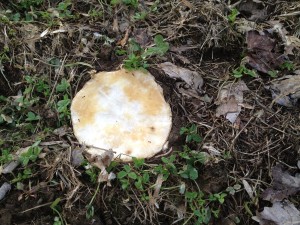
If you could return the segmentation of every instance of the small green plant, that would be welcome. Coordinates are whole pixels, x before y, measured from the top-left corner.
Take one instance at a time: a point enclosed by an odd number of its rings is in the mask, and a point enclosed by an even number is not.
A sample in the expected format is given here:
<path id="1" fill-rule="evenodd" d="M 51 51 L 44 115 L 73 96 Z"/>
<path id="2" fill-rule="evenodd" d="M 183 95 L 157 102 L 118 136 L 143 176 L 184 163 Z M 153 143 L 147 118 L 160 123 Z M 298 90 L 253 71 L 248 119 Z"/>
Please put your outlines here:
<path id="1" fill-rule="evenodd" d="M 189 127 L 182 127 L 180 130 L 180 135 L 186 135 L 186 143 L 194 142 L 199 143 L 203 140 L 201 138 L 197 131 L 197 126 L 194 124 L 193 124 Z"/>
<path id="2" fill-rule="evenodd" d="M 122 169 L 122 170 L 117 173 L 117 177 L 121 184 L 122 189 L 126 189 L 133 184 L 138 190 L 143 191 L 145 190 L 145 186 L 148 185 L 150 177 L 150 171 L 146 170 L 143 169 L 144 163 L 144 159 L 138 159 L 133 157 L 133 164 L 132 166 L 128 165 L 124 165 Z"/>
<path id="3" fill-rule="evenodd" d="M 66 92 L 70 86 L 70 84 L 64 77 L 61 81 L 61 83 L 56 86 L 56 92 L 60 93 L 62 92 Z"/>
<path id="4" fill-rule="evenodd" d="M 96 183 L 97 181 L 99 172 L 97 168 L 95 167 L 90 167 L 90 168 L 85 170 L 85 172 L 89 177 L 92 183 Z"/>
<path id="5" fill-rule="evenodd" d="M 50 208 L 59 216 L 54 218 L 54 222 L 53 225 L 64 225 L 64 221 L 59 211 L 59 205 L 58 205 L 61 200 L 62 199 L 58 198 L 54 200 L 50 206 Z"/>
<path id="6" fill-rule="evenodd" d="M 228 195 L 225 193 L 217 193 L 215 194 L 210 194 L 209 199 L 211 201 L 217 201 L 222 204 L 224 203 L 225 199 L 225 197 Z"/>
<path id="7" fill-rule="evenodd" d="M 87 219 L 91 219 L 94 217 L 95 209 L 94 211 L 94 206 L 92 205 L 94 201 L 96 196 L 98 193 L 100 189 L 100 183 L 99 181 L 95 192 L 91 200 L 87 206 L 86 204 L 86 217 Z"/>
<path id="8" fill-rule="evenodd" d="M 227 17 L 229 22 L 232 24 L 235 22 L 237 15 L 239 15 L 239 11 L 235 8 L 233 8 L 230 13 Z"/>
<path id="9" fill-rule="evenodd" d="M 219 209 L 213 209 L 214 207 L 214 203 L 223 204 L 227 195 L 226 193 L 220 193 L 210 194 L 207 199 L 206 196 L 202 191 L 194 192 L 187 192 L 189 191 L 185 192 L 185 198 L 187 202 L 189 207 L 193 213 L 191 215 L 185 222 L 184 224 L 188 224 L 189 221 L 193 218 L 194 218 L 194 222 L 193 224 L 201 225 L 202 224 L 208 224 L 211 220 L 212 216 L 216 218 L 218 218 L 219 214 Z"/>
<path id="10" fill-rule="evenodd" d="M 69 107 L 71 103 L 71 100 L 70 100 L 68 95 L 66 94 L 65 93 L 63 100 L 58 101 L 56 105 L 58 113 L 59 113 L 59 118 L 62 119 L 67 119 L 67 121 L 70 117 L 70 111 Z"/>
<path id="11" fill-rule="evenodd" d="M 138 6 L 138 0 L 111 0 L 110 3 L 112 6 L 115 6 L 122 3 L 126 5 L 131 6 L 135 8 L 139 7 Z"/>
<path id="12" fill-rule="evenodd" d="M 204 152 L 193 150 L 189 147 L 189 144 L 197 143 L 196 144 L 200 143 L 202 139 L 198 133 L 196 124 L 192 124 L 191 126 L 187 127 L 182 127 L 180 130 L 180 134 L 186 136 L 185 140 L 186 144 L 183 147 L 183 151 L 179 153 L 179 157 L 180 155 L 181 159 L 185 160 L 185 164 L 183 165 L 181 169 L 178 173 L 180 176 L 186 179 L 195 180 L 198 178 L 198 170 L 196 165 L 199 163 L 203 165 L 206 161 L 206 155 Z"/>
<path id="13" fill-rule="evenodd" d="M 122 189 L 127 189 L 133 181 L 135 186 L 135 187 L 140 190 L 144 190 L 144 184 L 148 183 L 149 179 L 149 173 L 146 172 L 142 170 L 140 170 L 140 173 L 135 170 L 128 165 L 124 165 L 122 170 L 117 174 L 117 178 L 120 180 L 122 187 Z"/>
<path id="14" fill-rule="evenodd" d="M 20 2 L 19 0 L 18 6 L 23 9 L 28 10 L 30 10 L 31 7 L 36 7 L 41 5 L 44 1 L 42 0 L 21 0 Z"/>
<path id="15" fill-rule="evenodd" d="M 233 195 L 238 191 L 241 189 L 241 185 L 239 184 L 235 184 L 235 185 L 227 187 L 226 191 L 231 195 Z"/>
<path id="16" fill-rule="evenodd" d="M 32 176 L 32 172 L 30 168 L 25 168 L 22 172 L 22 173 L 19 172 L 17 176 L 18 177 L 16 177 L 10 182 L 13 183 L 17 183 L 17 187 L 18 185 L 19 187 L 23 185 L 20 185 L 20 182 L 31 177 Z"/>
<path id="17" fill-rule="evenodd" d="M 59 17 L 63 19 L 72 18 L 73 18 L 73 16 L 70 10 L 69 9 L 72 4 L 71 0 L 66 0 L 64 1 L 59 3 L 57 9 L 59 12 Z"/>
<path id="18" fill-rule="evenodd" d="M 178 173 L 180 176 L 186 179 L 196 180 L 198 177 L 198 170 L 196 165 L 199 163 L 204 165 L 207 159 L 206 155 L 204 152 L 192 150 L 186 145 L 183 146 L 184 150 L 184 151 L 179 153 L 179 156 L 183 159 L 185 160 L 185 164 L 183 165 L 181 169 Z"/>
<path id="19" fill-rule="evenodd" d="M 57 217 L 54 217 L 54 221 L 53 225 L 62 225 L 63 224 L 59 217 L 55 216 Z"/>
<path id="20" fill-rule="evenodd" d="M 4 164 L 11 161 L 13 158 L 12 154 L 10 153 L 9 149 L 3 149 L 2 151 L 1 149 L 0 164 Z"/>
<path id="21" fill-rule="evenodd" d="M 147 60 L 151 57 L 155 55 L 162 56 L 167 52 L 169 48 L 169 44 L 168 43 L 164 41 L 163 37 L 160 35 L 156 35 L 154 39 L 154 41 L 155 45 L 146 49 L 142 49 L 138 43 L 131 39 L 129 42 L 129 47 L 128 51 L 129 53 L 128 58 L 124 60 L 124 67 L 129 70 L 138 69 L 145 69 L 148 67 Z"/>
<path id="22" fill-rule="evenodd" d="M 272 70 L 273 71 L 268 71 L 268 75 L 273 78 L 276 78 L 278 74 L 278 71 Z"/>
<path id="23" fill-rule="evenodd" d="M 257 77 L 257 73 L 253 70 L 247 68 L 243 65 L 242 65 L 237 68 L 238 69 L 233 70 L 233 76 L 236 78 L 240 78 L 244 76 L 244 75 L 248 75 L 255 78 Z"/>
<path id="24" fill-rule="evenodd" d="M 88 13 L 90 17 L 94 19 L 101 18 L 103 15 L 103 11 L 94 9 L 91 9 Z"/>
<path id="25" fill-rule="evenodd" d="M 294 62 L 288 61 L 284 62 L 280 67 L 282 69 L 287 69 L 289 71 L 293 71 L 295 67 L 293 63 Z"/>
<path id="26" fill-rule="evenodd" d="M 26 152 L 21 154 L 19 158 L 19 159 L 23 166 L 27 166 L 30 161 L 33 162 L 35 162 L 39 155 L 42 149 L 42 148 L 38 146 L 40 142 L 41 141 L 37 141 L 31 146 L 29 148 Z"/>
<path id="27" fill-rule="evenodd" d="M 29 122 L 32 121 L 37 121 L 41 119 L 41 117 L 40 116 L 35 114 L 36 113 L 30 112 L 27 113 L 27 118 L 24 120 Z"/>
<path id="28" fill-rule="evenodd" d="M 141 11 L 143 12 L 136 12 L 134 16 L 133 17 L 134 20 L 137 21 L 141 20 L 145 20 L 148 14 L 146 11 Z"/>

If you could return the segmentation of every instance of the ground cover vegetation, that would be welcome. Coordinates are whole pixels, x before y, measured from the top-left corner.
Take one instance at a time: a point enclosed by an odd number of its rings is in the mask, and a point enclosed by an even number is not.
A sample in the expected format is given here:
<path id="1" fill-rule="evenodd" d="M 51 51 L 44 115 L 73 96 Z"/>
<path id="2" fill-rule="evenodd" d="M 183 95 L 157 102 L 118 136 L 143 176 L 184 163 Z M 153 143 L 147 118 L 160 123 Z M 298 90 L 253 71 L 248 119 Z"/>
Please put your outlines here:
<path id="1" fill-rule="evenodd" d="M 300 1 L 208 0 L 81 0 L 13 0 L 0 2 L 0 224 L 52 224 L 56 225 L 77 224 L 185 224 L 279 224 L 300 224 L 299 199 L 300 181 L 298 176 L 300 165 L 300 53 Z M 72 99 L 96 71 L 112 71 L 121 67 L 131 70 L 149 70 L 163 88 L 165 97 L 172 107 L 173 124 L 169 140 L 169 147 L 150 159 L 135 159 L 130 163 L 120 163 L 105 157 L 95 160 L 85 153 L 85 146 L 78 143 L 72 131 L 70 107 Z"/>

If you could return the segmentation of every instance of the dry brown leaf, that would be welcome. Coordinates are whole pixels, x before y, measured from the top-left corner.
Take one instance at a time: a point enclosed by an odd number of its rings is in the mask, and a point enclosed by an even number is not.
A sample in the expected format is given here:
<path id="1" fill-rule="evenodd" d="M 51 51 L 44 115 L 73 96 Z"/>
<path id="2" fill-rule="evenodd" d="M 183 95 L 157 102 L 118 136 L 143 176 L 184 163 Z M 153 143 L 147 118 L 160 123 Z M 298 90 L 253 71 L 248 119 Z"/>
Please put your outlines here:
<path id="1" fill-rule="evenodd" d="M 122 39 L 116 44 L 119 46 L 120 46 L 124 47 L 125 46 L 127 42 L 129 37 L 129 33 L 131 29 L 129 28 L 131 27 L 127 28 L 126 32 L 123 38 L 124 39 Z"/>
<path id="2" fill-rule="evenodd" d="M 253 189 L 248 182 L 244 179 L 242 179 L 242 181 L 244 188 L 248 194 L 251 199 L 254 200 L 254 193 Z"/>
<path id="3" fill-rule="evenodd" d="M 162 184 L 164 180 L 163 179 L 163 175 L 161 174 L 160 173 L 157 177 L 157 178 L 156 182 L 154 186 L 154 190 L 153 194 L 148 197 L 150 197 L 149 201 L 151 205 L 153 205 L 157 208 L 159 208 L 159 206 L 157 202 L 158 197 L 159 199 L 159 194 Z"/>
<path id="4" fill-rule="evenodd" d="M 112 28 L 114 32 L 119 32 L 118 18 L 116 16 L 113 20 L 113 28 Z"/>
<path id="5" fill-rule="evenodd" d="M 136 37 L 135 38 L 135 41 L 143 48 L 144 48 L 149 44 L 150 40 L 150 36 L 147 28 L 138 28 L 134 29 L 132 36 Z"/>
<path id="6" fill-rule="evenodd" d="M 273 100 L 274 98 L 273 102 L 277 102 L 276 103 L 287 107 L 291 107 L 296 106 L 298 101 L 300 97 L 300 75 L 288 75 L 281 78 L 272 81 L 270 86 L 265 87 L 270 90 L 272 94 Z"/>
<path id="7" fill-rule="evenodd" d="M 288 201 L 283 201 L 281 202 L 275 202 L 272 207 L 264 207 L 264 209 L 261 213 L 257 213 L 257 216 L 256 216 L 252 218 L 256 221 L 261 225 L 300 225 L 300 213 L 298 209 L 293 204 Z"/>
<path id="8" fill-rule="evenodd" d="M 273 25 L 273 28 L 270 30 L 278 33 L 282 40 L 284 47 L 284 54 L 287 55 L 294 55 L 294 54 L 293 50 L 296 49 L 300 50 L 300 39 L 297 37 L 292 35 L 288 35 L 288 32 L 280 21 L 269 21 L 269 24 Z"/>
<path id="9" fill-rule="evenodd" d="M 79 148 L 74 148 L 76 149 L 72 150 L 71 157 L 71 162 L 73 166 L 80 166 L 84 160 L 83 151 L 83 149 Z"/>
<path id="10" fill-rule="evenodd" d="M 101 171 L 98 176 L 98 182 L 107 182 L 108 186 L 110 186 L 110 178 L 109 180 L 110 173 L 109 175 L 106 169 L 110 164 L 114 156 L 114 155 L 113 151 L 109 150 L 108 150 L 106 151 L 100 155 L 94 156 L 92 156 L 88 153 L 86 153 L 87 158 L 88 160 L 91 164 L 92 165 L 100 169 Z"/>
<path id="11" fill-rule="evenodd" d="M 170 78 L 176 79 L 180 79 L 184 81 L 193 89 L 200 93 L 202 91 L 201 89 L 203 85 L 203 80 L 201 76 L 198 72 L 189 70 L 185 68 L 179 67 L 175 65 L 170 62 L 166 62 L 158 65 L 158 67 L 162 69 Z"/>
<path id="12" fill-rule="evenodd" d="M 272 172 L 273 180 L 272 187 L 267 189 L 263 192 L 261 197 L 265 200 L 273 202 L 282 200 L 289 197 L 291 195 L 293 195 L 300 191 L 300 174 L 296 174 L 296 176 L 294 176 L 290 175 L 287 171 L 283 171 L 280 165 L 275 165 L 277 166 L 273 167 Z"/>
<path id="13" fill-rule="evenodd" d="M 184 5 L 188 7 L 188 8 L 192 10 L 193 8 L 194 10 L 194 7 L 192 3 L 191 3 L 187 0 L 181 0 Z"/>
<path id="14" fill-rule="evenodd" d="M 247 32 L 247 45 L 248 51 L 247 55 L 243 61 L 253 68 L 261 72 L 266 73 L 275 70 L 281 66 L 286 60 L 286 56 L 280 52 L 280 47 L 277 41 L 273 38 L 271 34 L 266 31 L 264 32 L 260 32 L 253 30 Z"/>
<path id="15" fill-rule="evenodd" d="M 236 120 L 238 116 L 241 111 L 243 100 L 243 91 L 247 91 L 249 90 L 245 83 L 243 81 L 239 81 L 239 82 L 227 85 L 222 88 L 218 96 L 218 100 L 214 103 L 218 105 L 218 106 L 216 110 L 216 116 L 219 117 L 223 115 L 233 124 Z"/>
<path id="16" fill-rule="evenodd" d="M 260 22 L 264 21 L 268 17 L 268 13 L 267 9 L 268 9 L 263 3 L 263 2 L 251 0 L 245 0 L 247 1 L 242 1 L 238 6 L 237 8 L 240 13 L 246 17 L 247 17 L 247 19 L 251 21 Z"/>

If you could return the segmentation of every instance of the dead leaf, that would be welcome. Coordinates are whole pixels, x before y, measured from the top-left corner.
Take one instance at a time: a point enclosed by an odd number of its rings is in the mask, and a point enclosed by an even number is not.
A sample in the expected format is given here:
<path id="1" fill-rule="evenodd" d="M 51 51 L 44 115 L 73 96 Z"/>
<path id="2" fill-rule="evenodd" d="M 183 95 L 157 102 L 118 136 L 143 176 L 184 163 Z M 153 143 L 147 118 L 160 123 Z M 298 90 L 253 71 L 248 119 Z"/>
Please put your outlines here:
<path id="1" fill-rule="evenodd" d="M 127 42 L 129 37 L 129 33 L 131 29 L 129 28 L 131 27 L 127 28 L 125 35 L 124 35 L 123 39 L 122 39 L 119 41 L 118 41 L 117 45 L 120 46 L 124 47 L 125 46 Z"/>
<path id="2" fill-rule="evenodd" d="M 146 28 L 136 28 L 138 29 L 134 29 L 132 36 L 136 37 L 135 38 L 135 41 L 143 48 L 144 48 L 149 44 L 150 40 L 150 36 L 148 32 L 148 29 Z"/>
<path id="3" fill-rule="evenodd" d="M 258 25 L 254 22 L 249 21 L 243 18 L 242 18 L 237 21 L 239 22 L 235 24 L 237 31 L 243 34 L 247 33 L 249 31 L 254 30 L 256 29 Z"/>
<path id="4" fill-rule="evenodd" d="M 222 88 L 215 103 L 218 106 L 216 110 L 216 116 L 219 117 L 223 114 L 231 123 L 235 123 L 236 120 L 238 116 L 241 111 L 243 100 L 243 91 L 247 91 L 249 90 L 245 83 L 243 81 L 239 81 L 239 82 L 227 85 Z"/>
<path id="5" fill-rule="evenodd" d="M 284 54 L 287 55 L 294 55 L 294 54 L 293 50 L 298 49 L 296 50 L 300 50 L 300 39 L 297 37 L 292 35 L 288 35 L 288 32 L 280 21 L 269 21 L 268 23 L 271 25 L 273 25 L 273 27 L 270 31 L 278 33 L 283 43 L 284 47 Z"/>
<path id="6" fill-rule="evenodd" d="M 159 206 L 157 202 L 158 197 L 159 199 L 159 194 L 162 184 L 164 180 L 163 179 L 163 175 L 161 174 L 160 173 L 157 177 L 156 183 L 155 183 L 154 187 L 154 191 L 152 195 L 149 195 L 150 199 L 149 200 L 150 204 L 155 206 L 158 210 Z"/>
<path id="7" fill-rule="evenodd" d="M 261 22 L 265 21 L 268 16 L 268 12 L 267 10 L 268 8 L 261 2 L 250 0 L 246 0 L 248 1 L 243 1 L 239 4 L 237 8 L 240 13 L 248 19 L 248 20 L 257 22 Z"/>
<path id="8" fill-rule="evenodd" d="M 184 5 L 188 7 L 188 8 L 192 10 L 193 8 L 194 10 L 194 7 L 192 3 L 191 3 L 187 0 L 181 0 Z"/>
<path id="9" fill-rule="evenodd" d="M 35 44 L 40 38 L 40 32 L 39 27 L 34 25 L 30 23 L 26 23 L 28 24 L 24 24 L 22 28 L 21 27 L 22 34 L 23 42 L 26 43 L 30 50 L 34 53 L 36 49 L 35 48 Z"/>
<path id="10" fill-rule="evenodd" d="M 248 182 L 244 179 L 242 179 L 242 181 L 244 188 L 248 194 L 251 199 L 254 200 L 254 193 L 253 189 Z"/>
<path id="11" fill-rule="evenodd" d="M 273 180 L 272 187 L 267 189 L 262 193 L 261 197 L 265 200 L 273 202 L 282 200 L 289 197 L 291 195 L 296 194 L 299 190 L 300 192 L 300 174 L 296 174 L 296 176 L 294 176 L 290 175 L 287 171 L 283 171 L 280 165 L 275 165 L 277 166 L 273 167 L 272 172 Z"/>
<path id="12" fill-rule="evenodd" d="M 186 204 L 182 203 L 178 205 L 175 205 L 170 202 L 166 202 L 164 206 L 164 211 L 169 210 L 170 210 L 175 213 L 177 213 L 177 215 L 178 219 L 173 222 L 172 224 L 176 224 L 177 223 L 181 220 L 185 218 L 184 217 L 186 214 Z"/>
<path id="13" fill-rule="evenodd" d="M 62 137 L 68 133 L 68 127 L 67 126 L 63 126 L 59 128 L 58 128 L 53 131 L 54 134 L 60 136 L 58 137 Z"/>
<path id="14" fill-rule="evenodd" d="M 287 57 L 282 53 L 279 52 L 280 47 L 277 40 L 273 39 L 271 34 L 266 31 L 264 32 L 260 32 L 253 30 L 247 32 L 247 36 L 246 39 L 248 51 L 247 56 L 242 60 L 250 66 L 255 69 L 259 71 L 264 73 L 268 73 L 269 71 L 273 71 L 277 69 L 285 62 Z"/>
<path id="15" fill-rule="evenodd" d="M 275 99 L 272 101 L 283 106 L 290 107 L 296 106 L 298 101 L 300 97 L 300 74 L 298 75 L 288 75 L 278 79 L 272 81 L 270 86 L 266 86 L 266 88 L 270 90 L 272 94 L 273 99 Z"/>
<path id="16" fill-rule="evenodd" d="M 170 62 L 166 62 L 158 65 L 158 67 L 162 69 L 170 78 L 176 79 L 180 79 L 184 81 L 193 89 L 200 93 L 201 93 L 202 90 L 201 89 L 203 85 L 203 80 L 201 76 L 198 72 L 189 70 L 185 68 L 179 67 L 175 65 Z"/>
<path id="17" fill-rule="evenodd" d="M 115 33 L 119 32 L 118 18 L 116 16 L 113 20 L 113 28 L 112 28 L 114 32 L 117 32 Z"/>
<path id="18" fill-rule="evenodd" d="M 80 166 L 84 160 L 83 151 L 83 149 L 77 148 L 76 148 L 72 151 L 71 156 L 71 162 L 73 166 Z"/>
<path id="19" fill-rule="evenodd" d="M 281 202 L 275 202 L 272 207 L 264 207 L 264 209 L 261 213 L 257 213 L 257 216 L 256 216 L 252 218 L 256 221 L 261 225 L 300 225 L 300 213 L 298 209 L 293 204 L 288 201 L 283 201 Z"/>
<path id="20" fill-rule="evenodd" d="M 4 198 L 7 192 L 10 191 L 11 187 L 11 184 L 10 184 L 6 182 L 5 183 L 4 182 L 0 188 L 0 201 Z"/>
<path id="21" fill-rule="evenodd" d="M 110 164 L 112 160 L 114 155 L 113 151 L 109 150 L 106 151 L 100 155 L 94 156 L 93 157 L 88 153 L 86 153 L 86 156 L 88 160 L 91 164 L 92 165 L 100 169 L 101 171 L 98 176 L 98 181 L 99 183 L 103 182 L 107 182 L 108 186 L 110 186 L 110 181 L 109 177 L 113 180 L 112 175 L 108 174 L 108 173 L 106 169 Z"/>

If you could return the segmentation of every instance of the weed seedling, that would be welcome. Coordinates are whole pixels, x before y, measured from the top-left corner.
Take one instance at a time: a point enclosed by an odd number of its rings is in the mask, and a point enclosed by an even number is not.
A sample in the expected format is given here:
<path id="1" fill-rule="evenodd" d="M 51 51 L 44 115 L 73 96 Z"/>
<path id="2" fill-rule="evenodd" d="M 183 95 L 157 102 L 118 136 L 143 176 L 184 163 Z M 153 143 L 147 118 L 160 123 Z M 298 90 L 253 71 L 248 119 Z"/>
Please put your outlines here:
<path id="1" fill-rule="evenodd" d="M 253 70 L 249 69 L 242 65 L 237 68 L 238 69 L 233 70 L 233 76 L 236 78 L 240 78 L 244 76 L 244 75 L 248 75 L 254 78 L 258 77 L 257 76 L 257 73 Z"/>
<path id="2" fill-rule="evenodd" d="M 9 150 L 7 149 L 3 149 L 1 152 L 0 160 L 0 164 L 4 164 L 11 161 L 13 158 L 13 157 Z"/>
<path id="3" fill-rule="evenodd" d="M 88 219 L 92 219 L 94 215 L 95 211 L 93 205 L 92 205 L 94 201 L 96 196 L 98 193 L 100 189 L 100 182 L 98 182 L 97 188 L 91 200 L 87 206 L 86 204 L 86 218 Z"/>
<path id="4" fill-rule="evenodd" d="M 141 11 L 143 12 L 136 12 L 134 16 L 133 17 L 134 20 L 137 21 L 141 20 L 145 20 L 148 14 L 146 11 Z"/>
<path id="5" fill-rule="evenodd" d="M 280 67 L 282 69 L 287 69 L 289 71 L 293 71 L 295 67 L 293 63 L 294 62 L 288 61 L 284 62 Z"/>
<path id="6" fill-rule="evenodd" d="M 193 124 L 189 127 L 182 127 L 180 130 L 180 135 L 186 135 L 186 143 L 194 142 L 199 143 L 200 143 L 202 139 L 201 138 L 199 134 L 197 132 L 197 128 L 195 124 Z"/>
<path id="7" fill-rule="evenodd" d="M 124 67 L 129 70 L 138 69 L 145 69 L 148 67 L 147 60 L 151 57 L 155 55 L 162 56 L 167 52 L 169 48 L 169 44 L 168 43 L 164 41 L 163 37 L 160 35 L 156 35 L 154 39 L 154 41 L 155 45 L 146 49 L 145 50 L 141 48 L 139 44 L 133 40 L 129 40 L 129 46 L 128 50 L 129 54 L 128 53 L 128 58 L 124 60 Z"/>
<path id="8" fill-rule="evenodd" d="M 63 220 L 64 221 L 58 209 L 58 205 L 61 200 L 62 199 L 58 198 L 50 205 L 50 207 L 58 216 L 59 217 L 55 217 L 54 220 L 54 225 L 64 225 L 64 224 Z"/>
<path id="9" fill-rule="evenodd" d="M 58 113 L 59 113 L 59 118 L 62 119 L 67 119 L 67 121 L 70 117 L 70 112 L 69 107 L 71 103 L 71 100 L 70 100 L 68 95 L 66 94 L 65 93 L 63 100 L 58 101 L 56 105 Z"/>
<path id="10" fill-rule="evenodd" d="M 236 18 L 239 13 L 239 11 L 235 8 L 233 9 L 232 9 L 230 13 L 227 17 L 229 22 L 232 24 L 235 22 Z"/>
<path id="11" fill-rule="evenodd" d="M 40 142 L 41 141 L 37 141 L 31 146 L 30 147 L 27 151 L 27 152 L 21 154 L 19 159 L 23 166 L 27 166 L 30 161 L 33 162 L 35 162 L 39 155 L 42 149 L 42 148 L 38 146 Z"/>

